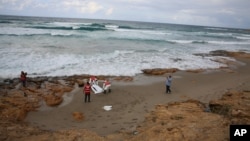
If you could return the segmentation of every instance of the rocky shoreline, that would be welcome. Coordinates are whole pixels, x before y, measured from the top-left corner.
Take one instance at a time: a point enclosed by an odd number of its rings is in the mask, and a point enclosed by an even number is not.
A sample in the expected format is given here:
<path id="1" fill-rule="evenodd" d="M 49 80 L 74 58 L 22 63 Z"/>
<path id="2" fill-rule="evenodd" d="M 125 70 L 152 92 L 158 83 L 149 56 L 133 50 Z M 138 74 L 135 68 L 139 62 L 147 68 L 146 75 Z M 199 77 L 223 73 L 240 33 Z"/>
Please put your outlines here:
<path id="1" fill-rule="evenodd" d="M 103 137 L 91 131 L 84 129 L 79 129 L 52 131 L 44 130 L 34 127 L 29 126 L 27 123 L 23 122 L 27 114 L 31 111 L 35 111 L 41 106 L 42 102 L 45 102 L 47 106 L 56 107 L 62 104 L 65 93 L 70 93 L 75 89 L 82 86 L 85 80 L 89 78 L 89 75 L 75 75 L 77 76 L 54 77 L 44 77 L 28 78 L 28 87 L 22 87 L 18 78 L 4 80 L 0 85 L 0 126 L 0 140 L 6 141 L 11 140 L 68 140 L 121 140 L 146 140 L 150 139 L 159 140 L 163 140 L 167 138 L 170 140 L 229 140 L 228 129 L 230 124 L 250 124 L 250 108 L 249 104 L 250 98 L 250 90 L 245 88 L 250 88 L 249 84 L 244 83 L 244 88 L 239 91 L 227 91 L 220 100 L 213 100 L 207 105 L 197 100 L 188 100 L 184 102 L 176 102 L 165 105 L 156 105 L 155 110 L 151 112 L 146 116 L 145 121 L 132 132 L 121 132 Z M 239 52 L 216 51 L 209 54 L 210 55 L 229 56 L 231 57 L 249 59 L 250 55 L 249 53 Z M 163 75 L 167 73 L 174 73 L 180 70 L 172 68 L 174 69 L 159 69 L 141 70 L 147 75 Z M 123 76 L 98 76 L 99 81 L 108 78 L 117 81 L 129 82 L 133 81 L 133 77 Z M 227 73 L 233 73 L 235 68 L 234 66 L 238 64 L 229 60 L 214 60 L 217 61 L 223 62 L 229 66 L 226 68 L 221 68 L 219 69 Z M 80 113 L 72 113 L 76 120 L 84 120 L 84 115 Z M 204 70 L 187 70 L 187 72 L 204 72 Z"/>

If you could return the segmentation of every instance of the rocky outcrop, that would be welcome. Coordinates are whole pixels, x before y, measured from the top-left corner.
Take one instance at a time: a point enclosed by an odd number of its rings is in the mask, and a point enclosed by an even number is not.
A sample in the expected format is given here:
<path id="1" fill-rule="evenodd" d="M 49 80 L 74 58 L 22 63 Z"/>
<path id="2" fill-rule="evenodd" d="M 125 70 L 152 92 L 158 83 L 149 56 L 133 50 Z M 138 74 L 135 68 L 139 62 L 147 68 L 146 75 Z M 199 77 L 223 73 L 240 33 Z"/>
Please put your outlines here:
<path id="1" fill-rule="evenodd" d="M 244 58 L 250 58 L 250 53 L 242 52 L 234 52 L 222 50 L 217 50 L 215 51 L 211 51 L 209 54 L 213 56 L 227 56 L 237 58 L 237 57 Z"/>
<path id="2" fill-rule="evenodd" d="M 207 105 L 195 100 L 190 100 L 183 102 L 176 102 L 165 105 L 156 105 L 155 110 L 150 113 L 145 117 L 145 121 L 141 124 L 137 126 L 136 130 L 132 132 L 121 132 L 106 136 L 107 137 L 102 137 L 93 132 L 84 129 L 72 130 L 48 131 L 41 130 L 37 128 L 27 126 L 27 125 L 20 123 L 6 121 L 1 118 L 0 123 L 0 140 L 24 140 L 22 141 L 35 140 L 39 141 L 46 140 L 66 140 L 70 141 L 79 140 L 94 140 L 105 141 L 126 140 L 132 141 L 143 140 L 179 140 L 206 141 L 217 140 L 224 141 L 229 140 L 229 124 L 250 124 L 250 107 L 249 103 L 250 99 L 250 91 L 243 91 L 239 92 L 235 91 L 228 91 L 221 99 L 212 101 Z M 84 120 L 84 115 L 78 111 L 71 114 L 78 121 Z M 17 101 L 14 105 L 19 105 Z"/>
<path id="3" fill-rule="evenodd" d="M 176 68 L 165 69 L 159 68 L 155 68 L 157 69 L 144 69 L 141 71 L 145 74 L 150 75 L 162 75 L 166 73 L 174 73 L 178 71 L 178 69 Z"/>
<path id="4" fill-rule="evenodd" d="M 193 54 L 195 55 L 204 57 L 215 56 L 221 56 L 237 58 L 250 58 L 250 53 L 242 52 L 233 52 L 222 50 L 215 50 L 217 51 L 212 51 L 206 54 L 206 53 Z M 219 70 L 231 73 L 235 73 L 234 72 L 231 68 L 233 68 L 238 65 L 239 65 L 239 62 L 236 61 L 228 58 L 215 58 L 211 60 L 222 64 L 225 64 L 225 67 L 223 67 L 219 68 Z M 176 68 L 156 68 L 154 69 L 145 69 L 141 70 L 144 74 L 151 75 L 163 75 L 167 73 L 174 73 L 180 70 Z M 189 69 L 184 71 L 187 71 L 185 72 L 197 73 L 201 73 L 207 71 L 204 69 Z"/>
<path id="5" fill-rule="evenodd" d="M 206 71 L 203 69 L 189 69 L 185 71 L 187 72 L 196 73 L 201 73 Z"/>
<path id="6" fill-rule="evenodd" d="M 70 82 L 72 81 L 63 80 L 59 81 L 55 79 L 49 78 L 39 78 L 35 79 L 33 78 L 29 78 L 27 87 L 23 87 L 17 82 L 13 81 L 13 83 L 3 83 L 1 86 L 1 91 L 4 91 L 3 95 L 0 95 L 0 115 L 1 119 L 13 121 L 21 121 L 25 118 L 27 113 L 30 111 L 36 110 L 40 105 L 41 101 L 45 101 L 48 106 L 56 106 L 62 103 L 64 94 L 69 92 L 73 90 L 74 86 Z"/>
<path id="7" fill-rule="evenodd" d="M 238 91 L 229 91 L 231 92 L 227 92 L 220 100 L 214 100 L 209 103 L 210 108 L 212 112 L 222 115 L 229 119 L 231 124 L 250 124 L 250 104 L 249 106 L 250 98 L 250 91 L 236 92 Z"/>
<path id="8" fill-rule="evenodd" d="M 182 103 L 178 102 L 167 105 L 157 105 L 155 110 L 147 116 L 145 121 L 142 126 L 137 129 L 139 134 L 132 139 L 133 141 L 140 140 L 145 140 L 149 139 L 158 140 L 187 140 L 198 141 L 203 140 L 201 141 L 220 140 L 228 140 L 228 124 L 229 126 L 228 120 L 224 120 L 222 116 L 216 114 L 205 112 L 205 105 L 198 101 L 190 100 Z"/>
<path id="9" fill-rule="evenodd" d="M 1 119 L 6 120 L 18 121 L 22 121 L 26 116 L 26 114 L 30 111 L 34 110 L 39 107 L 39 99 L 35 97 L 25 97 L 23 92 L 18 90 L 13 90 L 8 93 L 8 96 L 0 97 L 0 115 Z"/>
<path id="10" fill-rule="evenodd" d="M 205 141 L 218 140 L 229 140 L 229 128 L 230 124 L 250 124 L 250 107 L 249 103 L 250 99 L 250 91 L 237 92 L 235 91 L 230 91 L 225 94 L 220 100 L 214 100 L 210 102 L 208 106 L 198 101 L 194 100 L 189 100 L 185 102 L 177 102 L 166 105 L 157 105 L 154 111 L 149 114 L 143 124 L 137 128 L 137 134 L 130 140 L 134 141 L 139 140 L 179 140 Z"/>

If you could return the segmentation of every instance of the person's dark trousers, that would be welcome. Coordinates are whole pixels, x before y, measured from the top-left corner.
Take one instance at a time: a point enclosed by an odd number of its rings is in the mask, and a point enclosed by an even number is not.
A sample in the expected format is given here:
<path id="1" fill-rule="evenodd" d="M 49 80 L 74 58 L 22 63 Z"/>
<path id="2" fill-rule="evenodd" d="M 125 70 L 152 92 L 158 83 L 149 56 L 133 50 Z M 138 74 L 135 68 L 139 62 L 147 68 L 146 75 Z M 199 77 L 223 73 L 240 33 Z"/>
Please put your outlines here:
<path id="1" fill-rule="evenodd" d="M 171 93 L 170 86 L 166 85 L 166 93 Z"/>
<path id="2" fill-rule="evenodd" d="M 87 101 L 90 102 L 90 93 L 86 93 L 85 96 L 85 104 Z"/>
<path id="3" fill-rule="evenodd" d="M 26 87 L 26 81 L 22 81 L 23 87 Z"/>

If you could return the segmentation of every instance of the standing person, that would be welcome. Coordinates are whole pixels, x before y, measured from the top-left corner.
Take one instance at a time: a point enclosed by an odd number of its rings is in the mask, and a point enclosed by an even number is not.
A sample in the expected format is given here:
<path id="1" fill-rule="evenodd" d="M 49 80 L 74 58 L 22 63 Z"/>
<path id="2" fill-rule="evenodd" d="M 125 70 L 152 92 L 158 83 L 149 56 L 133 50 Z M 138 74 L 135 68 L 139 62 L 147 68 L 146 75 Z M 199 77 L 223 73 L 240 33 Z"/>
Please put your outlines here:
<path id="1" fill-rule="evenodd" d="M 22 83 L 23 87 L 26 87 L 26 81 L 27 77 L 25 76 L 28 74 L 23 71 L 21 71 L 20 79 Z"/>
<path id="2" fill-rule="evenodd" d="M 98 78 L 97 80 L 96 76 L 90 76 L 89 81 L 89 82 L 92 86 L 94 84 L 98 85 Z"/>
<path id="3" fill-rule="evenodd" d="M 90 102 L 90 99 L 91 87 L 89 82 L 86 82 L 88 83 L 84 86 L 83 90 L 85 95 L 85 103 L 88 102 Z"/>
<path id="4" fill-rule="evenodd" d="M 111 83 L 107 80 L 105 80 L 103 84 L 104 94 L 106 94 L 107 89 L 109 93 L 110 92 L 111 92 L 110 86 L 111 88 Z"/>
<path id="5" fill-rule="evenodd" d="M 171 93 L 171 89 L 170 89 L 172 81 L 172 77 L 173 76 L 169 75 L 166 80 L 166 93 Z"/>

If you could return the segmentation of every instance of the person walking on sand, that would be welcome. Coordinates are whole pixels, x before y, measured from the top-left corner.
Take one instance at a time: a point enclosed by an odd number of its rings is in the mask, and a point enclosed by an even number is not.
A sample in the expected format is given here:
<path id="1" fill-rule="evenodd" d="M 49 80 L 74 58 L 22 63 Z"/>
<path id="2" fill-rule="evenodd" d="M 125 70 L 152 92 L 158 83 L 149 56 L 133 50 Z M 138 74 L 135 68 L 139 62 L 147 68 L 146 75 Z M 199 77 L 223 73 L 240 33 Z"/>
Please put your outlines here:
<path id="1" fill-rule="evenodd" d="M 166 82 L 166 93 L 171 93 L 171 89 L 170 89 L 172 81 L 172 76 L 171 75 L 167 77 Z"/>
<path id="2" fill-rule="evenodd" d="M 22 83 L 23 87 L 26 87 L 26 81 L 27 77 L 25 76 L 28 74 L 23 71 L 21 71 L 20 79 Z"/>
<path id="3" fill-rule="evenodd" d="M 90 99 L 91 87 L 89 82 L 86 82 L 88 83 L 84 86 L 83 90 L 85 95 L 85 103 L 88 102 L 90 102 Z"/>

